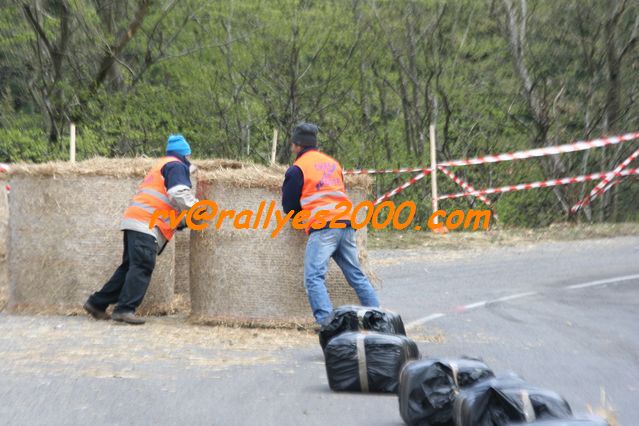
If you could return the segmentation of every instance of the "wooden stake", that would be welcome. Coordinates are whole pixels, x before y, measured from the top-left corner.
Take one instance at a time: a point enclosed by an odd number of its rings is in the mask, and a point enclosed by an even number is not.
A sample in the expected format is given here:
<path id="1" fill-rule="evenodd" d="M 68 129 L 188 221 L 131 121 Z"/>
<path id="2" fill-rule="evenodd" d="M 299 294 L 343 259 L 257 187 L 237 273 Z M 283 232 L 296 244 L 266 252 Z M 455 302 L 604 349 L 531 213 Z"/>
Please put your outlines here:
<path id="1" fill-rule="evenodd" d="M 276 156 L 278 137 L 278 130 L 279 129 L 275 128 L 273 134 L 272 146 L 271 157 L 271 165 L 274 165 L 276 162 Z"/>
<path id="2" fill-rule="evenodd" d="M 70 123 L 70 161 L 71 163 L 75 163 L 76 159 L 76 128 L 74 123 Z"/>
<path id="3" fill-rule="evenodd" d="M 436 150 L 435 127 L 432 123 L 429 128 L 430 132 L 430 145 L 431 167 L 432 204 L 432 212 L 435 213 L 438 209 L 438 200 L 437 177 L 437 167 Z M 438 217 L 434 218 L 434 223 L 438 223 Z"/>

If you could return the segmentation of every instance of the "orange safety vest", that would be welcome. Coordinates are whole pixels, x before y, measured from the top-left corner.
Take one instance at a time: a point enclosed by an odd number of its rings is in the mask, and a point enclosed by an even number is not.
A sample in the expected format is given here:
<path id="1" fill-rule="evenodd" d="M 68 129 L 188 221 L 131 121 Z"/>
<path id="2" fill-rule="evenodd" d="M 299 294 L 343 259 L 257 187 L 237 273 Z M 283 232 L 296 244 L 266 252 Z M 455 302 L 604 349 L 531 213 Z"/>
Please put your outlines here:
<path id="1" fill-rule="evenodd" d="M 157 210 L 166 211 L 169 215 L 172 210 L 177 217 L 178 212 L 173 207 L 170 202 L 164 183 L 164 178 L 161 173 L 161 169 L 169 162 L 181 161 L 174 157 L 167 156 L 162 158 L 153 166 L 139 186 L 137 191 L 124 213 L 124 219 L 137 221 L 149 226 L 153 213 Z M 169 218 L 164 216 L 158 218 L 155 223 L 167 240 L 171 240 L 175 232 L 170 226 Z"/>
<path id="2" fill-rule="evenodd" d="M 305 153 L 293 163 L 302 170 L 304 180 L 300 202 L 302 209 L 310 211 L 311 215 L 306 224 L 306 233 L 308 234 L 317 212 L 323 210 L 328 212 L 320 218 L 328 223 L 340 213 L 345 211 L 345 208 L 334 209 L 341 202 L 351 202 L 345 192 L 341 166 L 336 160 L 325 154 L 315 150 L 311 150 Z M 342 217 L 346 220 L 350 219 L 350 211 Z"/>

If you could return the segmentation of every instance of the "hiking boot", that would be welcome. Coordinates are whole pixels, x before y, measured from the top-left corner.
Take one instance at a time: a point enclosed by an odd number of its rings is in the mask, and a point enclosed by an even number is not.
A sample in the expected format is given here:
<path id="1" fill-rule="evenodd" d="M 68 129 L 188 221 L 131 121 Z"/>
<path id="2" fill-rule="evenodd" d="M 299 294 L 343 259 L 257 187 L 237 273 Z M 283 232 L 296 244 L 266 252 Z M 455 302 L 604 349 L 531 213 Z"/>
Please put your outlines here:
<path id="1" fill-rule="evenodd" d="M 94 319 L 99 320 L 109 320 L 110 318 L 109 314 L 104 310 L 99 309 L 88 301 L 87 300 L 83 306 L 83 307 L 87 313 L 91 315 Z"/>
<path id="2" fill-rule="evenodd" d="M 145 323 L 145 321 L 143 318 L 136 316 L 134 312 L 113 312 L 111 317 L 114 321 L 123 322 L 130 324 L 137 325 L 141 325 Z"/>

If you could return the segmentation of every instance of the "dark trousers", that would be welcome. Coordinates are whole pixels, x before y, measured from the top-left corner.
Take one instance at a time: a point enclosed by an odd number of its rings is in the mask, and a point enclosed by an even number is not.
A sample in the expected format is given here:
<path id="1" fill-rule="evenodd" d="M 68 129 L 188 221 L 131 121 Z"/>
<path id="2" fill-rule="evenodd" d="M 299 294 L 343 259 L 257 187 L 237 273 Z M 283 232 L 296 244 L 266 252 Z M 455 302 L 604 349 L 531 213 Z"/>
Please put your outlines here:
<path id="1" fill-rule="evenodd" d="M 109 305 L 117 303 L 113 312 L 133 312 L 141 304 L 149 285 L 155 265 L 157 253 L 157 243 L 154 237 L 148 234 L 130 230 L 124 230 L 124 246 L 122 263 L 102 289 L 89 297 L 89 302 L 99 309 L 106 309 Z"/>

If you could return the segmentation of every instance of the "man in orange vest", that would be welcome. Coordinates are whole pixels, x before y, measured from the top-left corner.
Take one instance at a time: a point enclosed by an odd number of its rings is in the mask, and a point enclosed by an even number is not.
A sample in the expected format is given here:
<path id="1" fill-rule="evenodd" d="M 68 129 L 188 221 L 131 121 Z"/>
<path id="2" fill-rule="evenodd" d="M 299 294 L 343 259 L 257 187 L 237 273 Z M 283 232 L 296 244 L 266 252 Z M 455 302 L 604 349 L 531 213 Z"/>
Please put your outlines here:
<path id="1" fill-rule="evenodd" d="M 190 161 L 191 149 L 183 135 L 171 135 L 168 139 L 165 156 L 156 163 L 147 174 L 124 213 L 121 228 L 124 232 L 124 249 L 122 263 L 101 290 L 91 295 L 83 307 L 95 319 L 109 319 L 106 309 L 110 304 L 115 304 L 111 318 L 116 321 L 132 324 L 143 324 L 145 320 L 135 315 L 135 310 L 141 303 L 147 290 L 155 266 L 156 258 L 174 235 L 175 230 L 170 227 L 168 218 L 156 220 L 154 228 L 149 227 L 153 213 L 157 210 L 174 211 L 176 218 L 180 211 L 189 209 L 199 201 L 193 195 L 190 177 Z"/>
<path id="2" fill-rule="evenodd" d="M 379 301 L 375 291 L 367 278 L 362 271 L 359 262 L 354 229 L 348 219 L 336 221 L 339 228 L 329 228 L 330 221 L 336 217 L 343 208 L 336 208 L 338 204 L 349 200 L 345 192 L 341 165 L 335 159 L 317 150 L 317 126 L 310 123 L 301 123 L 294 130 L 291 140 L 291 152 L 297 156 L 295 162 L 286 172 L 282 190 L 282 205 L 285 212 L 306 210 L 310 212 L 310 218 L 307 222 L 306 230 L 308 237 L 304 262 L 304 282 L 310 305 L 317 323 L 321 326 L 329 324 L 332 311 L 332 304 L 325 285 L 325 277 L 331 256 L 341 269 L 347 281 L 355 291 L 362 306 L 379 307 Z"/>

